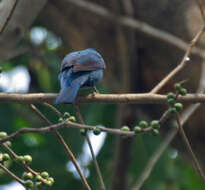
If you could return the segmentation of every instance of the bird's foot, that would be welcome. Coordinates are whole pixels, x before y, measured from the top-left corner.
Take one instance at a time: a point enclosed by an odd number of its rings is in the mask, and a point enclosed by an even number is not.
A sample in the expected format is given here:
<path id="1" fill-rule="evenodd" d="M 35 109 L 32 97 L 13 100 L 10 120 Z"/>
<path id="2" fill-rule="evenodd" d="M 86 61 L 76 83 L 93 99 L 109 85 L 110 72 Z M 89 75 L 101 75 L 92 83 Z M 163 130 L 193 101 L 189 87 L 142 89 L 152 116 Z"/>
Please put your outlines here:
<path id="1" fill-rule="evenodd" d="M 99 92 L 96 87 L 97 86 L 92 87 L 94 88 L 94 90 L 93 94 L 99 94 Z"/>

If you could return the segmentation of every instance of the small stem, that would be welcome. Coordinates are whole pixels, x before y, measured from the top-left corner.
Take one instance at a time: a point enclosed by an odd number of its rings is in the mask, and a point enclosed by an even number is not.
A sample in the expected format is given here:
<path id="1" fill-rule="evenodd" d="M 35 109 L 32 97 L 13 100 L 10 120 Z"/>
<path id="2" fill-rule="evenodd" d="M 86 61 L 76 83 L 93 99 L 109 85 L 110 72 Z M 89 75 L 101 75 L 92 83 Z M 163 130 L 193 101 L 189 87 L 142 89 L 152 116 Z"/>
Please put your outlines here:
<path id="1" fill-rule="evenodd" d="M 24 186 L 24 181 L 22 180 L 7 168 L 2 164 L 0 162 L 0 168 L 2 169 L 14 179 L 22 185 Z"/>
<path id="2" fill-rule="evenodd" d="M 60 134 L 56 129 L 52 129 L 52 131 L 58 139 L 62 145 L 69 157 L 74 165 L 80 176 L 82 181 L 85 186 L 87 190 L 91 190 L 91 189 L 79 166 L 75 157 L 68 145 Z M 31 104 L 30 103 L 30 108 L 38 114 L 48 125 L 52 125 L 52 124 L 38 109 L 35 105 Z"/>
<path id="3" fill-rule="evenodd" d="M 191 155 L 191 157 L 192 157 L 195 168 L 198 172 L 205 183 L 205 176 L 203 172 L 203 170 L 202 170 L 197 158 L 192 149 L 189 141 L 183 129 L 183 127 L 180 121 L 180 118 L 178 113 L 176 117 L 176 118 L 178 126 L 179 126 L 179 130 L 183 140 L 184 140 L 186 146 Z"/>
<path id="4" fill-rule="evenodd" d="M 70 149 L 66 143 L 63 138 L 57 130 L 53 130 L 54 133 L 57 137 L 63 146 L 71 160 L 79 174 L 83 183 L 88 190 L 92 190 L 91 189 L 89 185 L 80 168 L 75 157 Z"/>
<path id="5" fill-rule="evenodd" d="M 93 161 L 96 169 L 99 181 L 101 186 L 101 190 L 105 190 L 106 189 L 105 186 L 101 172 L 96 158 L 92 146 L 90 139 L 87 133 L 86 132 L 86 136 L 85 136 L 90 150 Z M 75 111 L 79 121 L 80 121 L 81 124 L 85 124 L 79 109 L 78 105 L 74 104 L 73 104 Z"/>
<path id="6" fill-rule="evenodd" d="M 63 117 L 63 114 L 59 111 L 53 106 L 50 104 L 46 102 L 44 102 L 41 104 L 48 107 L 56 113 L 59 117 Z"/>

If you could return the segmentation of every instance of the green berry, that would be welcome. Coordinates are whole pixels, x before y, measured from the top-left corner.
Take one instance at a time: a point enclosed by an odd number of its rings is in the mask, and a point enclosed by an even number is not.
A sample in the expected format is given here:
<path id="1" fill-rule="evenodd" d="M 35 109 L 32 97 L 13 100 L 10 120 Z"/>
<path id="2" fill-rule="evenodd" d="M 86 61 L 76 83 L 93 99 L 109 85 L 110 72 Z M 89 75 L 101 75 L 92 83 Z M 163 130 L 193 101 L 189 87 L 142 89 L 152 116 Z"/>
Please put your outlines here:
<path id="1" fill-rule="evenodd" d="M 159 129 L 160 127 L 159 121 L 157 120 L 153 120 L 151 123 L 151 127 L 154 129 Z"/>
<path id="2" fill-rule="evenodd" d="M 125 131 L 130 131 L 130 128 L 127 126 L 123 126 L 123 128 L 122 126 L 120 130 Z"/>
<path id="3" fill-rule="evenodd" d="M 49 180 L 48 180 L 44 182 L 45 185 L 49 187 L 50 187 L 54 184 Z"/>
<path id="4" fill-rule="evenodd" d="M 46 179 L 49 177 L 49 173 L 45 171 L 40 174 L 41 176 L 42 177 Z"/>
<path id="5" fill-rule="evenodd" d="M 175 99 L 175 94 L 171 92 L 169 92 L 167 96 L 167 100 L 170 99 Z"/>
<path id="6" fill-rule="evenodd" d="M 148 127 L 148 123 L 145 121 L 140 121 L 139 124 L 140 127 L 144 128 Z"/>
<path id="7" fill-rule="evenodd" d="M 3 131 L 1 131 L 0 134 L 0 138 L 3 138 L 7 136 L 7 133 Z"/>
<path id="8" fill-rule="evenodd" d="M 52 184 L 55 182 L 53 177 L 49 177 L 48 180 L 49 182 L 50 180 Z"/>
<path id="9" fill-rule="evenodd" d="M 34 186 L 34 185 L 33 181 L 29 180 L 26 180 L 24 183 L 25 187 L 28 188 L 33 188 Z"/>
<path id="10" fill-rule="evenodd" d="M 174 87 L 176 91 L 180 91 L 181 89 L 182 88 L 180 83 L 176 83 L 174 86 Z"/>
<path id="11" fill-rule="evenodd" d="M 5 161 L 11 160 L 10 159 L 10 158 L 9 154 L 5 153 L 4 153 L 2 158 L 4 162 Z"/>
<path id="12" fill-rule="evenodd" d="M 31 163 L 32 161 L 32 157 L 29 155 L 24 155 L 23 158 L 26 163 Z"/>
<path id="13" fill-rule="evenodd" d="M 93 131 L 93 133 L 96 135 L 98 135 L 102 132 L 101 131 L 100 129 L 96 127 Z"/>
<path id="14" fill-rule="evenodd" d="M 39 189 L 40 189 L 44 186 L 43 185 L 41 181 L 37 181 L 39 182 L 35 182 L 35 186 Z"/>
<path id="15" fill-rule="evenodd" d="M 12 145 L 11 141 L 7 141 L 4 143 L 3 144 L 9 147 L 13 146 Z"/>
<path id="16" fill-rule="evenodd" d="M 153 135 L 155 136 L 159 135 L 159 133 L 158 129 L 153 129 L 152 132 Z"/>
<path id="17" fill-rule="evenodd" d="M 0 162 L 4 161 L 3 160 L 3 155 L 0 151 Z"/>
<path id="18" fill-rule="evenodd" d="M 68 119 L 70 120 L 68 121 L 75 122 L 76 122 L 76 118 L 74 116 L 70 116 Z"/>
<path id="19" fill-rule="evenodd" d="M 24 161 L 24 157 L 22 156 L 17 156 L 16 160 L 17 162 L 21 162 Z"/>
<path id="20" fill-rule="evenodd" d="M 65 121 L 64 120 L 61 116 L 58 121 L 61 122 Z"/>
<path id="21" fill-rule="evenodd" d="M 64 115 L 64 117 L 68 117 L 66 118 L 70 117 L 70 113 L 69 112 L 65 112 Z"/>
<path id="22" fill-rule="evenodd" d="M 31 179 L 31 181 L 34 177 L 32 173 L 30 172 L 24 172 L 22 178 L 25 180 Z"/>
<path id="23" fill-rule="evenodd" d="M 176 108 L 174 107 L 169 109 L 169 113 L 174 114 L 178 113 L 177 112 Z"/>
<path id="24" fill-rule="evenodd" d="M 167 100 L 168 104 L 172 107 L 173 107 L 176 101 L 174 100 L 176 99 L 171 98 Z"/>
<path id="25" fill-rule="evenodd" d="M 187 90 L 185 88 L 181 88 L 183 89 L 180 89 L 180 95 L 185 96 L 187 94 Z"/>
<path id="26" fill-rule="evenodd" d="M 36 175 L 36 180 L 38 181 L 42 181 L 43 179 L 41 175 Z"/>
<path id="27" fill-rule="evenodd" d="M 176 108 L 177 112 L 178 112 L 182 111 L 183 107 L 184 106 L 180 103 L 175 103 L 174 106 Z"/>
<path id="28" fill-rule="evenodd" d="M 134 126 L 134 131 L 135 133 L 139 133 L 143 131 L 142 130 L 141 127 L 137 126 L 135 128 Z"/>
<path id="29" fill-rule="evenodd" d="M 84 136 L 87 134 L 87 130 L 83 129 L 80 129 L 80 133 L 83 137 Z"/>

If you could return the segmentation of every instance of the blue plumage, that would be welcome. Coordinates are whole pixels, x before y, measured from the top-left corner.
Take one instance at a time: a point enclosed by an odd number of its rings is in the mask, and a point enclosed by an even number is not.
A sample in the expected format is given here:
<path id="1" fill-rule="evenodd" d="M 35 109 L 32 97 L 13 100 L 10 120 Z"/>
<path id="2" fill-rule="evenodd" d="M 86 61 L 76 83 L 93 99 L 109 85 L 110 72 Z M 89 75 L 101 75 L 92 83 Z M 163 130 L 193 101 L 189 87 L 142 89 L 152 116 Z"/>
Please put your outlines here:
<path id="1" fill-rule="evenodd" d="M 58 77 L 60 82 L 61 88 L 61 89 L 57 97 L 55 102 L 56 104 L 65 103 L 74 103 L 75 99 L 80 88 L 85 87 L 92 87 L 94 86 L 102 79 L 103 75 L 103 71 L 106 67 L 104 61 L 102 57 L 96 50 L 90 48 L 84 50 L 70 53 L 66 55 L 62 62 L 59 77 Z"/>

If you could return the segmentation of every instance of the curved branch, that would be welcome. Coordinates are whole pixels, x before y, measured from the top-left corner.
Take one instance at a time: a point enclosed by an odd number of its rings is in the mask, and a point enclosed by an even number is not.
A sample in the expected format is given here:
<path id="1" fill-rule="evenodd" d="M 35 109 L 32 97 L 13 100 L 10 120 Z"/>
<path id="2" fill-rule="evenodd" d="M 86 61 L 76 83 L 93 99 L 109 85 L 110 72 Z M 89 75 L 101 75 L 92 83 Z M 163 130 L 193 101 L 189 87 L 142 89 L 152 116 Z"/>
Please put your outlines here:
<path id="1" fill-rule="evenodd" d="M 130 17 L 118 15 L 113 14 L 112 12 L 102 6 L 99 5 L 91 2 L 80 0 L 65 0 L 68 2 L 76 6 L 93 13 L 94 14 L 103 17 L 103 18 L 108 20 L 119 24 L 120 25 L 134 29 L 146 34 L 150 36 L 165 42 L 174 46 L 184 51 L 186 51 L 189 44 L 183 40 L 178 37 L 173 35 L 173 34 L 167 32 L 154 27 L 144 22 L 134 19 Z M 196 47 L 192 48 L 192 53 L 199 56 L 203 58 L 205 58 L 205 54 L 203 49 Z"/>

